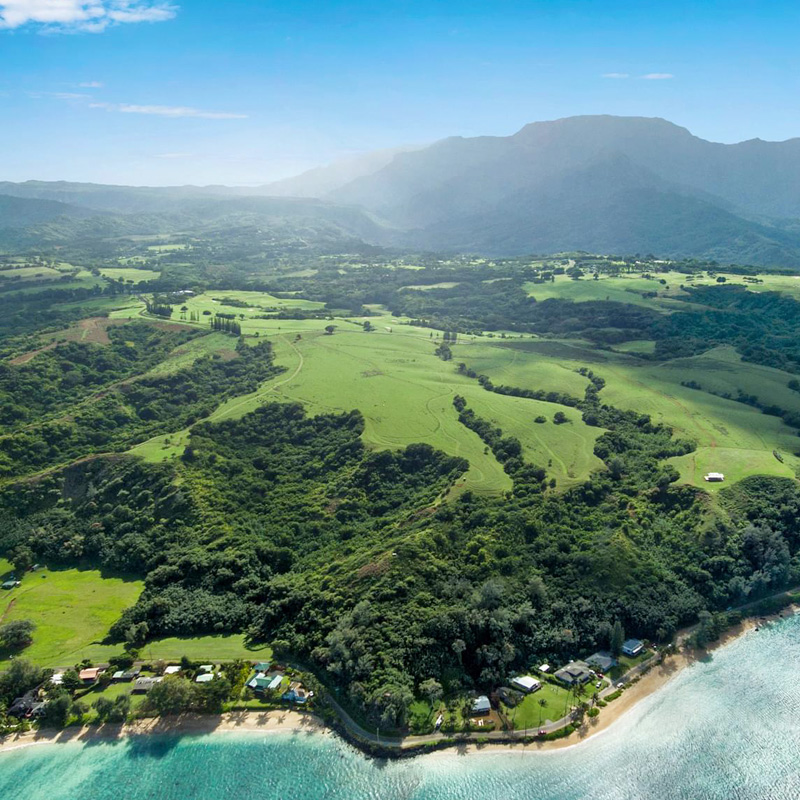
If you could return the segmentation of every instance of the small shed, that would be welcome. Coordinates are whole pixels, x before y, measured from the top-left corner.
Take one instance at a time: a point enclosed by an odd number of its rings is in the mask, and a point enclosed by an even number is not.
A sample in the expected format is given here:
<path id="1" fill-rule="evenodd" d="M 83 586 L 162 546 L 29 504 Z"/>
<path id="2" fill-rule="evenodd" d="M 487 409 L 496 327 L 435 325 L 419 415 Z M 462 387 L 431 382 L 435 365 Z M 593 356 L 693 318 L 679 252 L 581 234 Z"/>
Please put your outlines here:
<path id="1" fill-rule="evenodd" d="M 539 672 L 546 674 L 550 672 L 551 668 L 550 664 L 544 663 L 538 667 Z"/>
<path id="2" fill-rule="evenodd" d="M 710 472 L 703 477 L 706 482 L 720 482 L 724 481 L 724 474 L 717 472 Z"/>
<path id="3" fill-rule="evenodd" d="M 161 682 L 164 679 L 160 677 L 140 677 L 135 682 L 132 689 L 132 693 L 145 693 L 150 691 L 156 684 Z"/>
<path id="4" fill-rule="evenodd" d="M 471 712 L 473 716 L 484 715 L 489 713 L 491 709 L 491 705 L 488 696 L 479 696 L 474 700 Z"/>
<path id="5" fill-rule="evenodd" d="M 541 682 L 529 675 L 513 677 L 510 682 L 512 687 L 527 694 L 537 691 L 541 688 Z"/>
<path id="6" fill-rule="evenodd" d="M 181 667 L 176 665 L 171 665 L 166 667 L 164 671 L 164 675 L 172 675 L 177 674 L 181 671 Z"/>
<path id="7" fill-rule="evenodd" d="M 215 676 L 213 672 L 208 672 L 197 675 L 195 679 L 195 683 L 205 683 L 209 682 L 213 680 Z"/>

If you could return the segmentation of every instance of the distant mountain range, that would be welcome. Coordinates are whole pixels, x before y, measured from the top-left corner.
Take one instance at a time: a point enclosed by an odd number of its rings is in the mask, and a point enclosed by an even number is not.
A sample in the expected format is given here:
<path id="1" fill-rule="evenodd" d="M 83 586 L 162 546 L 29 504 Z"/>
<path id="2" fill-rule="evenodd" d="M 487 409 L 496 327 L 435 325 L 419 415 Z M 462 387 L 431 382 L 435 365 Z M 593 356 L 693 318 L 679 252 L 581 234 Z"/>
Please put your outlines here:
<path id="1" fill-rule="evenodd" d="M 800 267 L 800 138 L 777 143 L 753 140 L 731 145 L 708 142 L 665 120 L 633 117 L 587 116 L 531 124 L 509 137 L 449 138 L 421 148 L 377 152 L 258 188 L 200 187 L 145 188 L 66 183 L 0 183 L 0 195 L 27 199 L 29 204 L 14 210 L 8 198 L 0 202 L 0 229 L 61 217 L 80 219 L 90 211 L 113 215 L 165 214 L 204 223 L 226 219 L 232 225 L 243 215 L 268 222 L 272 218 L 319 219 L 369 243 L 441 251 L 469 251 L 501 256 L 576 250 L 621 253 L 650 252 L 669 257 L 693 256 L 752 264 Z"/>

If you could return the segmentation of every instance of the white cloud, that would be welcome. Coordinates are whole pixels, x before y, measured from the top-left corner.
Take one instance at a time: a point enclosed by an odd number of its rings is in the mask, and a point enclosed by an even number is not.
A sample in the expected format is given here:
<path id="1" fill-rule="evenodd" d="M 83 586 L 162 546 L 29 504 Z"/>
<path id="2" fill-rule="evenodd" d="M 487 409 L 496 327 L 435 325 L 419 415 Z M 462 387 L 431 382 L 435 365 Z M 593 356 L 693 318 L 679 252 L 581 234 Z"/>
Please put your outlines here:
<path id="1" fill-rule="evenodd" d="M 674 75 L 669 73 L 651 73 L 640 76 L 642 80 L 666 80 L 674 78 Z"/>
<path id="2" fill-rule="evenodd" d="M 29 25 L 38 27 L 44 32 L 101 32 L 113 25 L 137 22 L 156 22 L 170 19 L 175 16 L 178 7 L 165 0 L 0 0 L 0 29 L 14 29 Z"/>
<path id="3" fill-rule="evenodd" d="M 99 108 L 114 112 L 151 115 L 175 118 L 185 117 L 211 119 L 246 119 L 247 115 L 237 113 L 206 111 L 190 107 L 178 106 L 144 105 L 103 103 L 89 103 L 91 108 Z"/>
<path id="4" fill-rule="evenodd" d="M 619 73 L 613 72 L 611 73 L 606 73 L 602 75 L 603 78 L 610 79 L 626 79 L 630 77 L 628 73 Z"/>
<path id="5" fill-rule="evenodd" d="M 29 92 L 28 96 L 34 99 L 51 98 L 66 101 L 76 101 L 90 99 L 91 95 L 83 93 L 67 92 Z"/>
<path id="6" fill-rule="evenodd" d="M 94 88 L 96 89 L 104 87 L 104 83 L 97 81 L 86 81 L 88 82 L 83 82 L 76 84 L 80 88 Z"/>

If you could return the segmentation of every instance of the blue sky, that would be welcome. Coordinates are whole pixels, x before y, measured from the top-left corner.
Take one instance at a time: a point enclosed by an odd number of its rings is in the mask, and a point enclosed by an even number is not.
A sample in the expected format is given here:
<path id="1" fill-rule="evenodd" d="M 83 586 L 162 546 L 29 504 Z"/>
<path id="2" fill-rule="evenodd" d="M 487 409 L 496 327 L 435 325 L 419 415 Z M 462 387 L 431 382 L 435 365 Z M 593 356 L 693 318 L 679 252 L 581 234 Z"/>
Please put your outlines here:
<path id="1" fill-rule="evenodd" d="M 531 121 L 594 113 L 664 117 L 707 139 L 730 142 L 751 138 L 784 139 L 800 135 L 800 3 L 702 0 L 695 2 L 491 1 L 361 2 L 274 0 L 183 0 L 0 0 L 0 148 L 0 180 L 79 180 L 141 184 L 223 183 L 256 184 L 372 149 L 432 141 L 450 135 L 508 135 Z"/>

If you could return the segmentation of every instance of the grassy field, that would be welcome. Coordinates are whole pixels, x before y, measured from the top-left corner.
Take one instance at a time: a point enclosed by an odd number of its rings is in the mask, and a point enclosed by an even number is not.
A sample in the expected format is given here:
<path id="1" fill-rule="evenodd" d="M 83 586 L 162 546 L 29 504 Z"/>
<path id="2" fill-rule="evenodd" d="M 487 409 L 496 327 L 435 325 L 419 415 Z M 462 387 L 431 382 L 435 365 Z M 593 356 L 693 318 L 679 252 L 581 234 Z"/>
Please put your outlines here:
<path id="1" fill-rule="evenodd" d="M 0 616 L 5 621 L 17 619 L 31 619 L 37 626 L 32 645 L 24 651 L 25 657 L 43 666 L 68 666 L 86 658 L 101 661 L 121 651 L 122 647 L 101 644 L 110 627 L 119 617 L 124 609 L 134 604 L 143 588 L 143 582 L 115 577 L 105 577 L 97 570 L 70 569 L 56 570 L 44 569 L 25 575 L 20 587 L 10 590 L 0 590 Z M 8 562 L 0 561 L 0 574 L 7 574 L 11 568 Z M 8 657 L 8 653 L 0 653 L 0 668 Z"/>
<path id="2" fill-rule="evenodd" d="M 115 280 L 131 281 L 137 283 L 154 280 L 159 280 L 161 273 L 153 270 L 146 269 L 124 268 L 102 268 L 100 271 L 103 276 Z"/>
<path id="3" fill-rule="evenodd" d="M 590 275 L 576 281 L 565 275 L 555 276 L 555 282 L 531 283 L 526 284 L 527 292 L 539 301 L 553 298 L 568 299 L 578 302 L 594 300 L 607 300 L 645 306 L 666 311 L 682 309 L 684 305 L 678 298 L 688 296 L 680 287 L 717 285 L 717 277 L 725 277 L 727 285 L 745 285 L 753 291 L 782 290 L 800 297 L 800 280 L 792 276 L 780 276 L 762 275 L 763 284 L 746 284 L 741 276 L 722 272 L 710 276 L 704 272 L 695 277 L 673 271 L 663 273 L 652 273 L 652 278 L 644 278 L 640 272 L 615 276 L 602 275 L 595 281 Z M 642 296 L 652 292 L 658 293 L 656 298 Z"/>
<path id="4" fill-rule="evenodd" d="M 793 431 L 778 419 L 746 405 L 682 386 L 681 382 L 696 380 L 704 389 L 736 395 L 738 388 L 788 409 L 800 411 L 800 394 L 790 391 L 786 385 L 791 376 L 780 371 L 743 362 L 731 348 L 721 347 L 700 356 L 658 364 L 649 364 L 623 354 L 597 353 L 582 349 L 578 344 L 559 342 L 506 342 L 501 345 L 474 347 L 457 345 L 455 358 L 464 360 L 473 368 L 490 376 L 495 383 L 506 383 L 532 389 L 559 390 L 580 396 L 585 379 L 573 372 L 580 366 L 589 366 L 607 381 L 601 395 L 604 401 L 621 408 L 648 414 L 656 421 L 672 425 L 677 435 L 695 440 L 699 446 L 696 452 L 673 460 L 683 481 L 713 491 L 753 473 L 793 477 L 800 466 L 800 460 L 792 454 L 800 448 L 800 441 Z M 706 484 L 702 478 L 709 470 L 726 473 L 726 484 Z M 783 464 L 772 455 L 774 449 L 784 457 Z"/>
<path id="5" fill-rule="evenodd" d="M 555 427 L 551 417 L 561 406 L 488 393 L 474 381 L 457 374 L 455 361 L 445 362 L 434 356 L 435 342 L 428 331 L 386 320 L 373 319 L 377 330 L 366 334 L 358 321 L 336 320 L 337 330 L 331 337 L 321 331 L 323 320 L 256 320 L 263 334 L 271 333 L 278 363 L 287 370 L 252 394 L 230 400 L 212 414 L 211 421 L 238 417 L 271 400 L 302 402 L 312 414 L 360 409 L 366 418 L 365 442 L 377 448 L 398 448 L 414 442 L 426 442 L 450 454 L 465 457 L 472 467 L 456 488 L 484 493 L 497 493 L 511 489 L 511 481 L 477 435 L 459 423 L 452 401 L 455 394 L 463 394 L 478 414 L 496 421 L 507 433 L 519 436 L 528 459 L 546 467 L 561 487 L 586 479 L 590 470 L 602 465 L 592 454 L 594 440 L 602 431 L 585 427 L 577 413 L 568 414 L 571 423 Z M 180 453 L 188 440 L 186 432 L 150 440 L 132 451 L 150 460 L 164 460 Z M 574 374 L 575 383 L 581 393 L 587 381 Z M 541 426 L 532 420 L 542 413 L 549 421 Z M 462 349 L 485 347 L 478 344 L 463 344 Z"/>
<path id="6" fill-rule="evenodd" d="M 140 651 L 140 657 L 152 661 L 160 660 L 179 661 L 184 655 L 195 662 L 207 659 L 215 662 L 233 660 L 240 658 L 246 660 L 270 660 L 272 656 L 272 649 L 267 644 L 249 648 L 245 643 L 245 635 L 237 634 L 215 635 L 187 638 L 172 637 L 150 642 Z"/>
<path id="7" fill-rule="evenodd" d="M 177 251 L 187 249 L 188 245 L 184 243 L 167 243 L 169 244 L 152 245 L 147 248 L 149 251 L 158 252 L 166 252 Z"/>
<path id="8" fill-rule="evenodd" d="M 336 318 L 334 335 L 324 335 L 325 319 L 298 320 L 254 319 L 265 308 L 319 306 L 300 299 L 280 299 L 256 292 L 222 292 L 191 299 L 186 305 L 197 310 L 226 308 L 244 315 L 243 332 L 271 337 L 278 361 L 287 371 L 250 395 L 229 400 L 213 413 L 211 420 L 239 417 L 270 400 L 301 401 L 312 414 L 360 408 L 366 419 L 365 441 L 376 447 L 400 447 L 419 440 L 469 460 L 472 467 L 457 489 L 496 494 L 511 488 L 508 477 L 477 436 L 459 424 L 451 404 L 454 394 L 462 394 L 475 411 L 522 441 L 527 459 L 545 467 L 561 488 L 583 480 L 602 464 L 593 454 L 594 441 L 603 431 L 584 426 L 577 411 L 567 409 L 568 425 L 554 426 L 551 418 L 559 406 L 484 392 L 475 381 L 456 374 L 454 365 L 462 360 L 497 383 L 582 396 L 588 381 L 575 371 L 588 365 L 607 381 L 602 394 L 605 403 L 651 415 L 654 420 L 671 425 L 678 436 L 694 439 L 698 447 L 694 453 L 673 460 L 683 481 L 713 491 L 753 473 L 793 477 L 800 468 L 798 436 L 777 418 L 762 414 L 759 410 L 712 394 L 746 392 L 787 409 L 800 411 L 800 394 L 787 389 L 788 373 L 742 362 L 732 348 L 718 348 L 700 356 L 658 364 L 640 361 L 634 354 L 652 349 L 651 341 L 632 342 L 615 352 L 595 350 L 585 342 L 534 338 L 463 337 L 453 347 L 453 362 L 444 362 L 432 355 L 436 340 L 428 329 L 416 328 L 388 315 L 369 318 L 376 331 L 364 333 L 361 319 Z M 143 443 L 133 451 L 152 461 L 179 456 L 188 440 L 188 430 Z M 587 284 L 594 291 L 608 281 L 655 284 L 647 279 L 625 277 L 595 281 L 556 281 L 555 288 Z M 728 477 L 724 484 L 705 484 L 703 477 L 708 471 L 721 471 Z M 249 303 L 248 309 L 224 306 L 225 298 Z M 680 383 L 695 379 L 705 391 L 692 390 Z M 197 348 L 224 347 L 223 342 L 209 340 Z M 540 413 L 549 420 L 541 426 L 532 422 Z M 185 364 L 193 357 L 189 351 L 182 356 Z M 783 463 L 773 455 L 773 449 L 781 454 Z"/>
<path id="9" fill-rule="evenodd" d="M 236 358 L 236 339 L 226 334 L 218 332 L 213 332 L 195 339 L 176 348 L 169 354 L 168 358 L 146 373 L 149 376 L 173 374 L 178 371 L 187 368 L 198 358 L 209 355 L 218 355 L 225 359 Z"/>

